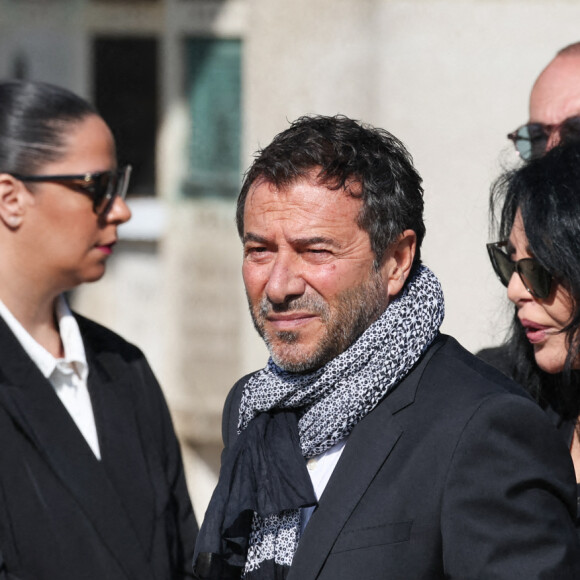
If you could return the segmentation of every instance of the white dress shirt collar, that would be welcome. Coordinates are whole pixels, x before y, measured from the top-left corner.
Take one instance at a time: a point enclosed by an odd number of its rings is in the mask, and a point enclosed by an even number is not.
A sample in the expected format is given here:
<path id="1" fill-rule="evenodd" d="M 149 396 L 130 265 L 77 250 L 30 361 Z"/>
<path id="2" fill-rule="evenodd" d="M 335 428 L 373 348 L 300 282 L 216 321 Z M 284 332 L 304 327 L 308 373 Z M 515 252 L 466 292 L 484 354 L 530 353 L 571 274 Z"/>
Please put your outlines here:
<path id="1" fill-rule="evenodd" d="M 76 372 L 82 380 L 86 381 L 88 374 L 88 368 L 84 346 L 78 325 L 64 297 L 62 295 L 57 298 L 55 311 L 65 355 L 64 360 L 74 365 Z M 0 314 L 16 337 L 26 352 L 37 366 L 43 375 L 48 379 L 52 374 L 57 366 L 58 360 L 33 338 L 21 324 L 12 314 L 0 299 Z"/>
<path id="2" fill-rule="evenodd" d="M 72 418 L 98 460 L 101 458 L 100 448 L 94 415 L 87 382 L 89 372 L 82 338 L 78 325 L 62 294 L 56 301 L 55 310 L 60 336 L 63 346 L 64 358 L 56 358 L 34 339 L 0 300 L 0 314 L 3 318 L 33 362 L 44 376 L 51 384 L 60 400 Z"/>

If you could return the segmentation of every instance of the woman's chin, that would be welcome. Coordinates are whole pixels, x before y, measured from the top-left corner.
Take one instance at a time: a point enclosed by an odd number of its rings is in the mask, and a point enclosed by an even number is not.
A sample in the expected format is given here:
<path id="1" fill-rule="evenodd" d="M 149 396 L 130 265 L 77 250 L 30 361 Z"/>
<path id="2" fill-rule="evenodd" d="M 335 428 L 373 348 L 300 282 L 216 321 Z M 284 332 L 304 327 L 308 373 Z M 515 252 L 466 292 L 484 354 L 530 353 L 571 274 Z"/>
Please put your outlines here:
<path id="1" fill-rule="evenodd" d="M 71 290 L 85 283 L 90 283 L 99 281 L 104 275 L 106 271 L 105 264 L 103 263 L 96 267 L 86 270 L 75 279 L 69 290 Z"/>
<path id="2" fill-rule="evenodd" d="M 566 356 L 565 353 L 561 356 L 551 356 L 547 353 L 540 353 L 536 352 L 535 357 L 536 362 L 539 368 L 543 371 L 549 374 L 556 374 L 561 373 L 564 369 Z"/>

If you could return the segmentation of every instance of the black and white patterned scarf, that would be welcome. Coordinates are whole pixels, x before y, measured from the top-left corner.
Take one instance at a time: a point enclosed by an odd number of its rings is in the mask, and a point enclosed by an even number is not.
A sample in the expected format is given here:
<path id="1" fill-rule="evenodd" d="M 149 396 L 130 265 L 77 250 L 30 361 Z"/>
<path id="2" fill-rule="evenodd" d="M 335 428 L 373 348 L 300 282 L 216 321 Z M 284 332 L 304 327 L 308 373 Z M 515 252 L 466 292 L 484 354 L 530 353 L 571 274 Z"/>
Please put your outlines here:
<path id="1" fill-rule="evenodd" d="M 222 530 L 222 548 L 201 548 L 223 553 L 219 556 L 242 565 L 244 579 L 285 578 L 299 542 L 300 526 L 300 508 L 313 503 L 313 493 L 303 459 L 318 456 L 349 435 L 356 424 L 378 405 L 385 395 L 405 377 L 436 337 L 444 316 L 444 301 L 441 286 L 435 275 L 426 266 L 419 266 L 401 294 L 390 303 L 384 313 L 345 351 L 321 368 L 309 374 L 296 374 L 283 371 L 270 359 L 266 367 L 251 377 L 244 387 L 239 413 L 238 449 L 229 460 L 230 465 L 220 473 L 220 479 L 200 533 L 201 538 L 209 536 L 209 528 Z M 272 513 L 258 497 L 245 502 L 243 506 L 254 506 L 251 516 L 245 520 L 250 534 L 244 558 L 226 558 L 223 554 L 237 539 L 240 519 L 232 526 L 233 516 L 224 515 L 223 502 L 231 503 L 231 496 L 242 487 L 240 479 L 256 479 L 265 460 L 270 464 L 268 473 L 276 471 L 277 455 L 292 455 L 279 449 L 284 443 L 284 435 L 272 447 L 271 458 L 263 460 L 269 451 L 261 451 L 253 461 L 252 473 L 240 475 L 239 464 L 249 457 L 252 447 L 260 447 L 265 437 L 269 417 L 276 421 L 291 421 L 286 410 L 297 419 L 296 453 L 301 464 L 290 468 L 286 456 L 277 485 L 284 487 L 284 471 L 291 469 L 297 479 L 306 479 L 310 489 L 293 499 L 286 498 L 275 503 L 283 509 Z M 209 574 L 203 578 L 229 577 L 222 571 L 220 576 Z M 223 530 L 229 527 L 229 538 L 224 541 Z M 203 539 L 200 544 L 218 546 Z M 265 494 L 260 488 L 254 495 Z M 277 490 L 273 489 L 268 493 L 275 496 Z M 251 433 L 260 429 L 260 435 Z M 212 521 L 205 523 L 209 515 Z"/>

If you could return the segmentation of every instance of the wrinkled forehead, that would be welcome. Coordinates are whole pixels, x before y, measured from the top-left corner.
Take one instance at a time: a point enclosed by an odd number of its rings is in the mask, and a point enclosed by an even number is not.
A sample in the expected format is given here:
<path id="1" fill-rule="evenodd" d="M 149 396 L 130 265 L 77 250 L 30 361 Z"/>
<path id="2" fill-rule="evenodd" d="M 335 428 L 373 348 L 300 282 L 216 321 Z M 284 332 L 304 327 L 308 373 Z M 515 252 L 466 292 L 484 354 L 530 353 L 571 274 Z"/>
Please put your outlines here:
<path id="1" fill-rule="evenodd" d="M 266 175 L 262 175 L 256 178 L 249 187 L 247 199 L 258 189 L 263 190 L 267 188 L 272 195 L 284 194 L 297 188 L 306 187 L 326 189 L 329 192 L 339 192 L 355 198 L 362 198 L 363 194 L 363 186 L 360 180 L 355 176 L 350 176 L 343 179 L 333 175 L 327 175 L 321 167 L 316 166 L 306 171 L 290 178 L 279 176 L 274 177 Z"/>
<path id="2" fill-rule="evenodd" d="M 278 186 L 268 181 L 263 180 L 255 185 L 249 190 L 244 209 L 244 229 L 246 233 L 250 227 L 258 225 L 266 226 L 276 223 L 284 223 L 291 228 L 293 223 L 296 227 L 305 228 L 315 228 L 335 226 L 352 226 L 358 229 L 358 218 L 362 203 L 359 197 L 349 194 L 345 188 L 332 188 L 320 183 L 317 179 L 306 178 L 294 180 L 288 185 Z"/>
<path id="3" fill-rule="evenodd" d="M 570 117 L 580 115 L 580 55 L 570 55 L 568 56 L 559 56 L 550 63 L 539 76 L 531 91 L 529 117 L 531 122 L 535 122 L 547 124 L 558 124 Z"/>

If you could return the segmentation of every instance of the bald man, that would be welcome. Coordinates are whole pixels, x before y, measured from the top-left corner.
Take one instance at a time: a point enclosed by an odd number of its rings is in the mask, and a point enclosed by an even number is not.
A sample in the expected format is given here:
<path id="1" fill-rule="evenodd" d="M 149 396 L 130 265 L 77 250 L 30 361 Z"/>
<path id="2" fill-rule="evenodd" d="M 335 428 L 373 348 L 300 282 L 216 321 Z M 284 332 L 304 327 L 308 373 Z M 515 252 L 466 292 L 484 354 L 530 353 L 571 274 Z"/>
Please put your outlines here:
<path id="1" fill-rule="evenodd" d="M 561 49 L 542 72 L 534 84 L 530 95 L 529 122 L 508 135 L 513 142 L 521 157 L 526 161 L 540 156 L 563 140 L 580 139 L 580 41 Z"/>

